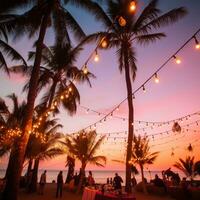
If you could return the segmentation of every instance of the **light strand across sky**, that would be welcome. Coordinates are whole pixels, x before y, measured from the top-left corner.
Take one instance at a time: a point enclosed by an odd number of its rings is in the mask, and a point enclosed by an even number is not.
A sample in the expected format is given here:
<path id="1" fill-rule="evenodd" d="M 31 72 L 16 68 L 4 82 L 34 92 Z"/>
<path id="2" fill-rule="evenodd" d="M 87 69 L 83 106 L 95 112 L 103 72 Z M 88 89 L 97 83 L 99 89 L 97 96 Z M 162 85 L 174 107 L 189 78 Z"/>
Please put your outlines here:
<path id="1" fill-rule="evenodd" d="M 177 57 L 177 54 L 192 40 L 196 41 L 195 42 L 195 46 L 197 50 L 200 50 L 200 46 L 199 42 L 196 37 L 199 32 L 200 32 L 200 28 L 194 33 L 193 33 L 191 37 L 178 48 L 178 50 L 177 50 L 167 59 L 166 60 L 157 70 L 139 86 L 132 94 L 133 98 L 135 98 L 135 94 L 142 89 L 144 93 L 145 92 L 146 92 L 145 86 L 153 77 L 156 83 L 159 83 L 158 74 L 164 67 L 166 67 L 169 62 L 173 59 L 174 59 L 177 64 L 181 64 L 181 61 L 179 57 Z M 119 110 L 119 107 L 128 99 L 126 98 L 122 101 L 109 112 L 102 118 L 94 123 L 93 123 L 82 129 L 76 132 L 79 132 L 85 130 L 94 126 L 95 129 L 96 127 L 96 125 L 100 123 L 100 124 L 104 121 L 110 116 L 111 117 L 113 117 L 113 113 L 118 110 Z M 99 111 L 94 111 L 97 112 Z M 88 107 L 87 109 L 89 109 Z M 73 132 L 72 134 L 74 134 Z"/>

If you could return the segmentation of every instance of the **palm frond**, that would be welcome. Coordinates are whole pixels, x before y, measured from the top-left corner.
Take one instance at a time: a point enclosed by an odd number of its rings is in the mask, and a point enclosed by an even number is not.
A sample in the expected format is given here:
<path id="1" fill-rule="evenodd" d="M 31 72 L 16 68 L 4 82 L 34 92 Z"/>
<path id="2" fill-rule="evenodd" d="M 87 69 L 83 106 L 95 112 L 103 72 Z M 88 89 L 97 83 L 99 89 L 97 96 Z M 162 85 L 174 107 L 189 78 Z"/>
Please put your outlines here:
<path id="1" fill-rule="evenodd" d="M 164 33 L 156 33 L 152 34 L 149 34 L 136 36 L 135 38 L 137 42 L 141 45 L 148 45 L 150 43 L 156 42 L 158 40 L 166 36 Z"/>

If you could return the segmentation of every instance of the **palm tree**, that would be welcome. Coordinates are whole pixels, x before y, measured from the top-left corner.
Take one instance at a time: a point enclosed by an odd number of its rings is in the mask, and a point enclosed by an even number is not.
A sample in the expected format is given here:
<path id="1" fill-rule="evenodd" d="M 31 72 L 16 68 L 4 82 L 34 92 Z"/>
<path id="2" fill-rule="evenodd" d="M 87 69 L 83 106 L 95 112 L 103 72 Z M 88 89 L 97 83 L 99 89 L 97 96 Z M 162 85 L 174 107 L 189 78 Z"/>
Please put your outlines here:
<path id="1" fill-rule="evenodd" d="M 68 171 L 65 183 L 70 183 L 70 182 L 72 179 L 74 175 L 75 165 L 75 158 L 74 160 L 73 156 L 68 156 L 70 155 L 67 156 L 66 167 L 68 167 Z"/>
<path id="2" fill-rule="evenodd" d="M 74 158 L 80 161 L 81 163 L 81 171 L 80 180 L 78 188 L 78 192 L 80 192 L 85 174 L 85 169 L 88 163 L 93 164 L 98 166 L 103 167 L 106 161 L 106 157 L 101 155 L 97 155 L 97 152 L 101 145 L 105 137 L 106 136 L 103 136 L 98 139 L 97 140 L 97 136 L 96 131 L 92 131 L 86 132 L 82 131 L 76 136 L 70 135 L 66 137 L 66 141 L 65 143 L 69 153 L 74 156 Z"/>
<path id="3" fill-rule="evenodd" d="M 79 102 L 80 98 L 78 90 L 72 81 L 81 82 L 87 81 L 87 82 L 91 87 L 90 78 L 95 78 L 95 76 L 91 73 L 89 71 L 85 72 L 83 70 L 79 70 L 74 64 L 81 49 L 81 44 L 74 48 L 73 48 L 68 45 L 63 47 L 59 46 L 48 47 L 44 47 L 42 55 L 42 59 L 40 71 L 40 75 L 38 85 L 38 93 L 42 89 L 48 86 L 47 93 L 44 95 L 43 100 L 44 107 L 47 109 L 51 108 L 54 98 L 59 94 L 64 92 L 68 86 L 72 88 L 72 92 L 71 92 L 69 97 L 64 99 L 62 102 L 64 107 L 68 110 L 69 114 L 74 114 L 76 111 L 76 102 Z M 9 68 L 11 72 L 19 73 L 24 73 L 30 77 L 30 71 L 32 71 L 32 66 L 17 65 L 19 66 L 14 66 Z M 30 61 L 35 59 L 35 52 L 29 52 L 29 59 Z M 29 89 L 29 81 L 25 85 L 23 90 L 26 91 Z"/>
<path id="4" fill-rule="evenodd" d="M 0 149 L 2 157 L 5 153 L 9 153 L 11 149 L 13 150 L 17 140 L 19 140 L 20 136 L 20 133 L 18 136 L 17 132 L 21 133 L 21 130 L 23 119 L 24 114 L 26 106 L 26 103 L 23 101 L 20 105 L 17 97 L 14 93 L 8 96 L 8 98 L 12 101 L 13 105 L 11 110 L 10 111 L 8 107 L 3 99 L 0 99 L 0 128 L 1 126 L 0 133 Z M 12 167 L 11 163 L 8 163 L 8 166 L 6 172 L 6 178 L 9 176 L 10 170 Z M 11 135 L 8 134 L 10 131 Z M 14 159 L 13 162 L 15 161 Z"/>
<path id="5" fill-rule="evenodd" d="M 133 142 L 132 157 L 132 162 L 130 162 L 130 164 L 134 163 L 139 165 L 141 172 L 142 179 L 143 185 L 143 189 L 146 194 L 147 192 L 144 176 L 144 165 L 150 164 L 154 164 L 153 163 L 158 155 L 158 152 L 151 153 L 150 150 L 149 143 L 149 139 L 148 141 L 147 137 L 143 137 L 143 139 L 140 135 L 138 136 L 134 136 Z"/>
<path id="6" fill-rule="evenodd" d="M 86 35 L 84 33 L 76 21 L 72 16 L 69 11 L 64 8 L 61 3 L 65 3 L 72 2 L 89 10 L 94 10 L 94 5 L 91 1 L 69 0 L 43 0 L 41 1 L 37 1 L 37 5 L 34 4 L 33 8 L 27 12 L 21 15 L 15 16 L 16 15 L 9 16 L 9 19 L 2 20 L 0 24 L 0 29 L 14 33 L 18 36 L 28 32 L 30 37 L 39 29 L 39 36 L 36 45 L 36 53 L 33 68 L 31 75 L 28 94 L 27 97 L 27 106 L 25 115 L 23 119 L 23 128 L 22 126 L 23 133 L 21 138 L 18 142 L 18 146 L 19 148 L 10 155 L 10 160 L 14 159 L 14 158 L 18 159 L 17 162 L 12 163 L 13 167 L 9 177 L 7 177 L 7 182 L 3 194 L 3 198 L 8 200 L 10 199 L 17 200 L 19 180 L 22 169 L 25 151 L 26 147 L 29 137 L 29 133 L 32 127 L 32 118 L 34 107 L 35 100 L 37 93 L 37 87 L 39 76 L 40 66 L 42 55 L 43 44 L 46 33 L 48 27 L 52 24 L 55 31 L 55 36 L 56 42 L 62 46 L 63 45 L 70 43 L 69 38 L 68 30 L 70 29 L 74 32 L 76 37 L 79 39 Z"/>
<path id="7" fill-rule="evenodd" d="M 64 153 L 64 148 L 62 148 L 61 140 L 64 136 L 62 134 L 58 132 L 58 129 L 62 127 L 59 123 L 58 125 L 56 119 L 49 120 L 51 119 L 47 119 L 37 131 L 39 131 L 38 132 L 30 136 L 29 139 L 26 150 L 25 157 L 30 160 L 33 161 L 34 159 L 34 163 L 33 172 L 32 178 L 29 190 L 31 192 L 35 192 L 37 188 L 37 178 L 38 174 L 39 162 L 42 160 L 51 159 L 56 156 L 60 155 Z"/>
<path id="8" fill-rule="evenodd" d="M 184 160 L 180 158 L 179 157 L 179 161 L 174 164 L 174 168 L 175 167 L 181 171 L 186 175 L 186 177 L 191 179 L 191 182 L 195 176 L 200 175 L 200 161 L 196 161 L 195 163 L 194 158 L 194 156 L 191 157 L 189 156 Z"/>
<path id="9" fill-rule="evenodd" d="M 109 1 L 104 1 L 107 8 L 103 18 L 99 15 L 99 20 L 101 20 L 109 31 L 107 32 L 101 32 L 95 33 L 89 36 L 85 41 L 92 41 L 98 39 L 103 42 L 104 40 L 107 41 L 107 48 L 117 48 L 116 53 L 118 58 L 119 68 L 121 74 L 124 70 L 126 83 L 129 113 L 128 116 L 128 133 L 126 163 L 126 191 L 129 192 L 131 191 L 131 166 L 128 164 L 131 158 L 132 144 L 134 133 L 134 115 L 132 87 L 132 83 L 135 79 L 137 70 L 135 48 L 137 43 L 142 44 L 148 44 L 156 41 L 164 37 L 166 34 L 156 31 L 160 28 L 174 23 L 187 14 L 186 10 L 182 7 L 174 9 L 162 14 L 160 9 L 158 9 L 158 0 L 151 0 L 147 6 L 143 10 L 139 16 L 137 14 L 130 11 L 130 4 L 133 0 L 111 0 Z M 101 47 L 101 44 L 98 46 Z"/>

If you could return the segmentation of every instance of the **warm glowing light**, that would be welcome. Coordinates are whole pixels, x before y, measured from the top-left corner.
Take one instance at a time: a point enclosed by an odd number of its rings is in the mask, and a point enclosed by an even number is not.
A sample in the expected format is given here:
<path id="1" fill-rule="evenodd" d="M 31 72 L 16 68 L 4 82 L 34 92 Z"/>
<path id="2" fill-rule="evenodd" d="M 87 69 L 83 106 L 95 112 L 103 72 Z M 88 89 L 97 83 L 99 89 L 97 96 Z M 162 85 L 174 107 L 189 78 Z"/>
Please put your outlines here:
<path id="1" fill-rule="evenodd" d="M 136 10 L 136 5 L 135 1 L 131 1 L 130 6 L 130 11 L 133 12 Z"/>
<path id="2" fill-rule="evenodd" d="M 103 38 L 102 42 L 101 43 L 102 48 L 106 48 L 108 46 L 108 42 L 107 42 L 106 38 Z"/>
<path id="3" fill-rule="evenodd" d="M 159 79 L 157 73 L 154 75 L 154 79 L 155 83 L 159 83 L 160 80 Z"/>
<path id="4" fill-rule="evenodd" d="M 60 98 L 62 101 L 64 98 L 64 96 L 62 94 Z"/>
<path id="5" fill-rule="evenodd" d="M 94 61 L 97 62 L 99 61 L 99 56 L 97 51 L 96 49 L 95 54 Z"/>
<path id="6" fill-rule="evenodd" d="M 116 110 L 117 111 L 119 111 L 119 105 Z"/>
<path id="7" fill-rule="evenodd" d="M 84 65 L 83 69 L 82 69 L 84 74 L 88 74 L 88 69 L 86 65 Z"/>
<path id="8" fill-rule="evenodd" d="M 57 106 L 57 101 L 55 101 L 54 104 L 54 106 Z"/>
<path id="9" fill-rule="evenodd" d="M 73 91 L 72 90 L 71 86 L 70 88 L 69 86 L 69 92 Z"/>
<path id="10" fill-rule="evenodd" d="M 175 59 L 176 64 L 181 64 L 181 62 L 180 58 L 179 58 L 175 56 L 172 57 Z"/>
<path id="11" fill-rule="evenodd" d="M 200 49 L 200 44 L 196 44 L 195 47 L 196 49 Z"/>
<path id="12" fill-rule="evenodd" d="M 124 27 L 125 25 L 126 27 L 126 21 L 121 15 L 118 20 L 120 26 Z"/>
<path id="13" fill-rule="evenodd" d="M 132 162 L 130 159 L 128 162 L 131 166 Z"/>
<path id="14" fill-rule="evenodd" d="M 194 36 L 195 42 L 196 43 L 195 47 L 196 49 L 200 49 L 200 44 L 196 37 L 197 36 Z"/>

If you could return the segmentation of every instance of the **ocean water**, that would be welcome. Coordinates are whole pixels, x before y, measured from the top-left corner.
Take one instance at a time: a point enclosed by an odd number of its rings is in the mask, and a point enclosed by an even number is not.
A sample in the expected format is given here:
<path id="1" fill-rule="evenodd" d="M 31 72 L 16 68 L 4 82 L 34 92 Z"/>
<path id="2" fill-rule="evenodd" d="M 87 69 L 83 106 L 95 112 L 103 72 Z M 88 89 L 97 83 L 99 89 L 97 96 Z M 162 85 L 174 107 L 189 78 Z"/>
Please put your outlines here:
<path id="1" fill-rule="evenodd" d="M 104 171 L 98 170 L 100 171 L 95 170 L 93 172 L 92 170 L 93 176 L 94 178 L 96 183 L 106 183 L 108 177 L 109 178 L 114 177 L 116 172 L 121 176 L 125 183 L 125 171 Z M 47 182 L 50 183 L 54 180 L 56 180 L 57 176 L 59 172 L 59 170 L 47 170 Z M 149 181 L 155 177 L 155 174 L 158 174 L 159 177 L 162 178 L 161 171 L 151 171 L 150 173 L 147 171 L 145 171 L 144 174 L 148 181 Z M 3 178 L 5 174 L 5 170 L 0 170 L 0 178 Z M 139 174 L 135 176 L 138 183 L 139 182 L 141 181 L 141 175 Z M 67 175 L 67 170 L 65 170 L 64 172 L 63 170 L 63 175 L 64 179 L 64 181 Z M 43 170 L 39 170 L 38 177 L 38 181 L 43 171 Z M 180 173 L 179 174 L 181 178 L 184 177 L 184 174 Z M 88 171 L 86 171 L 86 176 L 88 175 Z M 26 171 L 23 171 L 23 173 L 24 175 Z"/>

